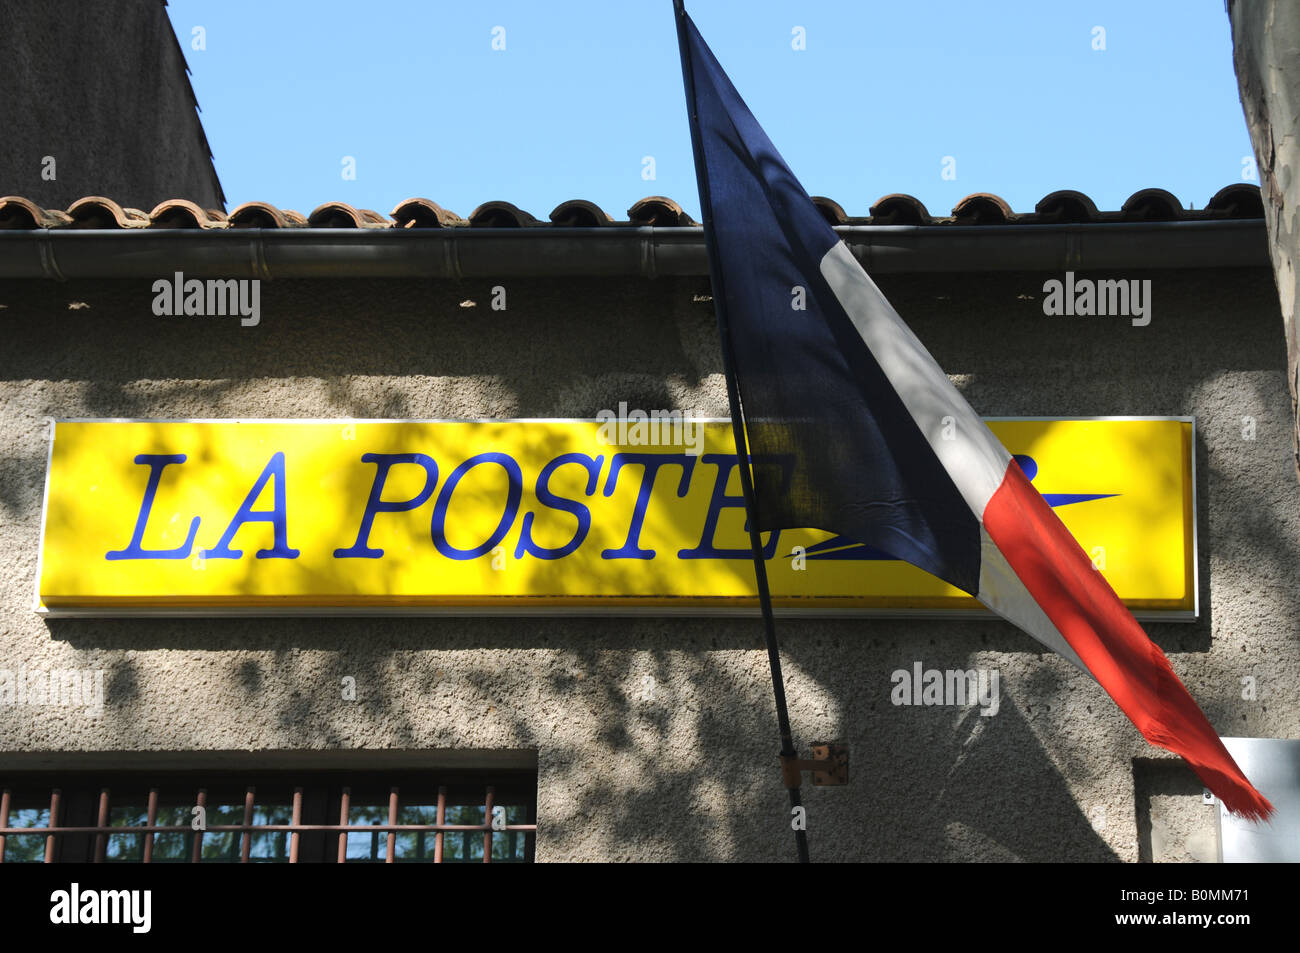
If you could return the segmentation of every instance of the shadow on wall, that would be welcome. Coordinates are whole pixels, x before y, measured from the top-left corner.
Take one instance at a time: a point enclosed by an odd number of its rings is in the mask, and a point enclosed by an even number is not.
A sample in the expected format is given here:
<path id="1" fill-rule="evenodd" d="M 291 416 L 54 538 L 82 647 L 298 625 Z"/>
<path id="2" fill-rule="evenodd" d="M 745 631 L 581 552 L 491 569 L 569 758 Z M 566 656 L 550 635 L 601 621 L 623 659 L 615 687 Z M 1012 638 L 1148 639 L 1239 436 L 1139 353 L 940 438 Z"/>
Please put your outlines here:
<path id="1" fill-rule="evenodd" d="M 492 311 L 491 283 L 432 281 L 266 281 L 262 287 L 262 322 L 255 328 L 241 328 L 238 317 L 160 317 L 153 315 L 150 281 L 14 282 L 0 291 L 6 324 L 15 329 L 0 360 L 0 381 L 42 379 L 83 382 L 83 416 L 158 416 L 162 405 L 205 407 L 208 416 L 503 417 L 588 416 L 619 401 L 659 397 L 665 380 L 676 378 L 689 388 L 721 369 L 711 302 L 691 302 L 708 285 L 697 280 L 597 280 L 510 282 L 507 311 Z M 276 382 L 259 388 L 242 385 L 264 380 Z M 302 382 L 293 389 L 282 387 L 287 378 Z"/>
<path id="2" fill-rule="evenodd" d="M 560 855 L 601 840 L 606 855 L 682 860 L 791 857 L 788 809 L 777 780 L 775 722 L 756 620 L 535 618 L 505 625 L 496 619 L 230 619 L 50 620 L 48 634 L 77 650 L 118 652 L 109 679 L 105 730 L 124 748 L 151 748 L 159 731 L 199 749 L 215 744 L 202 716 L 162 727 L 138 716 L 169 717 L 168 690 L 190 685 L 190 715 L 211 707 L 250 713 L 287 744 L 323 747 L 460 745 L 468 733 L 498 746 L 541 748 L 547 780 L 563 789 L 553 850 Z M 579 300 L 565 282 L 511 282 L 509 311 L 491 312 L 487 286 L 423 282 L 267 282 L 261 327 L 249 330 L 214 318 L 159 319 L 151 315 L 148 282 L 103 282 L 84 288 L 36 281 L 5 289 L 6 318 L 23 328 L 0 361 L 0 382 L 74 381 L 76 399 L 54 387 L 36 412 L 58 416 L 182 417 L 223 416 L 587 416 L 618 403 L 675 406 L 672 388 L 716 392 L 719 367 L 711 303 L 691 301 L 704 282 L 589 282 Z M 1062 762 L 1061 752 L 1132 744 L 1132 726 L 1110 719 L 1086 745 L 1070 741 L 1065 719 L 1029 720 L 1009 696 L 993 719 L 947 708 L 893 708 L 888 673 L 917 659 L 940 668 L 968 668 L 972 652 L 995 652 L 1028 672 L 1005 691 L 1065 709 L 1073 689 L 1037 643 L 1001 622 L 862 622 L 826 620 L 780 626 L 800 741 L 848 741 L 854 780 L 848 788 L 807 789 L 814 856 L 824 859 L 1117 859 L 1063 779 L 1089 776 L 1090 765 Z M 936 293 L 934 276 L 889 278 L 881 286 L 980 412 L 992 415 L 1188 414 L 1196 383 L 1225 370 L 1264 370 L 1284 380 L 1285 355 L 1274 329 L 1276 306 L 1256 284 L 1181 274 L 1154 289 L 1167 302 L 1148 328 L 1131 329 L 1044 318 L 1033 296 L 1043 276 L 981 276 L 964 297 Z M 1209 557 L 1228 539 L 1272 532 L 1264 554 L 1244 543 L 1232 558 L 1266 560 L 1281 579 L 1294 574 L 1295 542 L 1275 526 L 1208 526 L 1211 493 L 1242 494 L 1267 514 L 1270 491 L 1210 462 L 1198 445 L 1203 612 L 1197 624 L 1147 626 L 1168 653 L 1211 649 Z M 336 688 L 345 674 L 364 686 L 400 684 L 402 693 L 361 690 L 353 709 L 340 707 Z M 151 682 L 169 649 L 182 659 L 162 687 Z M 1114 334 L 1143 334 L 1141 346 L 1117 347 Z M 647 675 L 661 690 L 647 701 L 637 694 Z M 21 457 L 18 470 L 43 472 L 43 459 Z M 1020 333 L 970 333 L 991 321 Z M 1227 305 L 1242 318 L 1233 329 L 1219 323 Z M 68 297 L 88 300 L 90 309 L 66 311 Z M 1063 739 L 1050 756 L 1038 738 Z"/>
<path id="3" fill-rule="evenodd" d="M 652 860 L 791 859 L 790 813 L 777 769 L 775 720 L 756 620 L 641 620 L 611 636 L 609 619 L 542 619 L 505 629 L 493 619 L 379 620 L 351 620 L 257 620 L 233 630 L 229 620 L 187 620 L 180 640 L 174 622 L 158 619 L 105 622 L 55 620 L 50 627 L 79 646 L 106 649 L 118 641 L 103 634 L 128 627 L 140 630 L 132 644 L 264 650 L 217 656 L 211 665 L 182 650 L 165 673 L 134 652 L 115 660 L 106 688 L 103 734 L 125 750 L 150 750 L 165 736 L 170 747 L 200 749 L 231 742 L 223 711 L 286 747 L 349 748 L 537 747 L 541 752 L 548 856 Z M 851 783 L 843 788 L 804 787 L 814 860 L 1118 861 L 1085 813 L 1036 734 L 1063 729 L 1064 707 L 1053 702 L 1032 729 L 1013 690 L 1005 690 L 996 716 L 982 718 L 974 708 L 893 706 L 889 670 L 918 651 L 939 666 L 967 666 L 976 623 L 964 623 L 950 645 L 917 645 L 865 636 L 859 623 L 836 622 L 809 633 L 784 625 L 787 685 L 801 742 L 840 739 L 851 747 Z M 344 674 L 356 679 L 357 702 L 341 705 L 337 689 Z M 268 652 L 266 628 L 275 628 L 279 648 Z M 1064 771 L 1082 776 L 1090 766 L 1065 762 Z"/>

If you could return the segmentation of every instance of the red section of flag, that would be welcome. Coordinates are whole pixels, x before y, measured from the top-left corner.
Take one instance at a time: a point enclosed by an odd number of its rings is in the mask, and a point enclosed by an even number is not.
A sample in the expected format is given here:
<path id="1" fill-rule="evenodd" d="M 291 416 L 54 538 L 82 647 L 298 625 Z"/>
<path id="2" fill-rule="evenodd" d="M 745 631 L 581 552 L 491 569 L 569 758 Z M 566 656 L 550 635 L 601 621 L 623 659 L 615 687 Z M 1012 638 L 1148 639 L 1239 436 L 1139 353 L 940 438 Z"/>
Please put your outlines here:
<path id="1" fill-rule="evenodd" d="M 1181 755 L 1230 812 L 1256 821 L 1269 818 L 1274 807 L 1250 784 L 1175 673 L 1161 649 L 1152 642 L 1071 534 L 1013 461 L 984 513 L 985 530 L 1039 605 L 1101 685 L 1150 743 Z"/>

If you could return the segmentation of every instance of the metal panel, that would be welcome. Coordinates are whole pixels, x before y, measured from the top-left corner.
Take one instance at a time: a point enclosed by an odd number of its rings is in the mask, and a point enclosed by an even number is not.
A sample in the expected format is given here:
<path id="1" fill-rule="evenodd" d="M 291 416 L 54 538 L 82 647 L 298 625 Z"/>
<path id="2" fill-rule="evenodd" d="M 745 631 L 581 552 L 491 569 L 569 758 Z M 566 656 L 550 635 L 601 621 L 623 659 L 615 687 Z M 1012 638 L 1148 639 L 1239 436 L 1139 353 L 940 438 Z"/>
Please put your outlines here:
<path id="1" fill-rule="evenodd" d="M 1257 823 L 1230 816 L 1220 802 L 1219 813 L 1219 858 L 1224 863 L 1257 862 L 1300 862 L 1300 740 L 1224 737 L 1223 742 L 1240 767 L 1255 786 L 1275 806 L 1276 814 L 1269 823 Z"/>

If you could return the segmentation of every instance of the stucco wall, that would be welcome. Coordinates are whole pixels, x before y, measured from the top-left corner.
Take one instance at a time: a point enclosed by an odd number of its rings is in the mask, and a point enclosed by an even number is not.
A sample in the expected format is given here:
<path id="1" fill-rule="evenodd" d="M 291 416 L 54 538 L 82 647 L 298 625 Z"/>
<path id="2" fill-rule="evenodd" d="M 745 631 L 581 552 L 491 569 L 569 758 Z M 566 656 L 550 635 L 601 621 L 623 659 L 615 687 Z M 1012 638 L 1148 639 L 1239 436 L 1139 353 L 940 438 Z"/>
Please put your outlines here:
<path id="1" fill-rule="evenodd" d="M 148 282 L 0 284 L 0 552 L 0 667 L 107 669 L 107 711 L 97 720 L 54 708 L 0 705 L 0 769 L 17 765 L 14 753 L 90 750 L 537 749 L 539 769 L 539 859 L 791 860 L 793 853 L 765 655 L 757 619 L 399 618 L 44 620 L 31 611 L 47 441 L 46 417 L 585 417 L 619 402 L 725 416 L 725 393 L 706 283 L 697 280 L 507 281 L 509 310 L 492 312 L 484 283 L 341 281 L 263 283 L 261 326 L 241 329 L 237 318 L 154 318 Z M 851 785 L 805 789 L 812 857 L 819 860 L 1064 860 L 1213 859 L 1215 808 L 1201 805 L 1195 775 L 1145 742 L 1096 685 L 1003 622 L 803 620 L 779 624 L 793 724 L 799 743 L 839 739 L 851 745 Z M 1046 318 L 1041 311 L 1042 275 L 884 277 L 879 284 L 979 412 L 988 415 L 1196 415 L 1202 620 L 1147 626 L 1221 734 L 1300 738 L 1295 688 L 1300 671 L 1300 490 L 1291 474 L 1285 354 L 1271 274 L 1259 270 L 1153 273 L 1153 322 L 1135 329 L 1122 318 Z M 920 660 L 929 668 L 998 668 L 1003 692 L 1000 713 L 890 705 L 890 673 Z M 358 678 L 358 701 L 339 700 L 341 676 Z M 1258 700 L 1242 700 L 1240 678 L 1258 678 Z M 1242 417 L 1256 418 L 1256 440 L 1242 439 Z"/>

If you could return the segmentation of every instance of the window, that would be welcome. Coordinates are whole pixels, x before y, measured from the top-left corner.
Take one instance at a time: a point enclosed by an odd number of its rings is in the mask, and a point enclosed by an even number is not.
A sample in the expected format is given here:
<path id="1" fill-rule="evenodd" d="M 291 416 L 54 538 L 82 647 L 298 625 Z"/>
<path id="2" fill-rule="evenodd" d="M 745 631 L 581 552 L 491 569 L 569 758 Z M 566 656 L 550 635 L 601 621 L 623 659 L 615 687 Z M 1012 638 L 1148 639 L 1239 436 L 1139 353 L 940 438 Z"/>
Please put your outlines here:
<path id="1" fill-rule="evenodd" d="M 41 772 L 0 776 L 0 863 L 79 862 L 128 863 L 240 863 L 531 862 L 536 847 L 536 772 L 500 769 L 492 772 L 272 771 L 244 772 Z"/>

